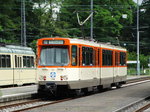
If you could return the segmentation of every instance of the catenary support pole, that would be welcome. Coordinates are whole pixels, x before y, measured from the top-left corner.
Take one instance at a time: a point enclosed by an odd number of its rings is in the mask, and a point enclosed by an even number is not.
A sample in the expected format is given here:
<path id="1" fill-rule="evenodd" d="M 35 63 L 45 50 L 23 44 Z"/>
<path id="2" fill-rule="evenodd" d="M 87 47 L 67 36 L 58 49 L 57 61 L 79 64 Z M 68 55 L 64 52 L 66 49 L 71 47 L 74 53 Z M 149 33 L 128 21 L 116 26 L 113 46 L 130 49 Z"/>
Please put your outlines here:
<path id="1" fill-rule="evenodd" d="M 26 23 L 25 10 L 25 0 L 21 0 L 21 45 L 26 46 Z"/>
<path id="2" fill-rule="evenodd" d="M 93 40 L 93 0 L 91 0 L 91 14 L 92 12 L 91 20 L 91 28 L 90 31 L 91 29 L 90 34 L 91 40 Z"/>
<path id="3" fill-rule="evenodd" d="M 140 56 L 139 51 L 139 0 L 137 0 L 137 75 L 140 75 L 140 63 L 139 54 Z"/>

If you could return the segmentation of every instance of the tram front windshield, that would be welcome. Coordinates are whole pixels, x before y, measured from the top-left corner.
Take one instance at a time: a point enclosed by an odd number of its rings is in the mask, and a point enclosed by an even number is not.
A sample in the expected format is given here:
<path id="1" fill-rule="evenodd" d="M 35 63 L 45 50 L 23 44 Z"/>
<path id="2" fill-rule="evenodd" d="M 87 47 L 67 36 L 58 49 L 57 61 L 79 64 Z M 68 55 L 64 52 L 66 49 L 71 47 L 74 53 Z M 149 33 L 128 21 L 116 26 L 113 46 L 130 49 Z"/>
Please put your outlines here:
<path id="1" fill-rule="evenodd" d="M 64 66 L 68 65 L 69 61 L 69 57 L 68 48 L 67 46 L 50 46 L 46 47 L 43 47 L 41 51 L 40 59 L 39 64 L 42 66 Z"/>

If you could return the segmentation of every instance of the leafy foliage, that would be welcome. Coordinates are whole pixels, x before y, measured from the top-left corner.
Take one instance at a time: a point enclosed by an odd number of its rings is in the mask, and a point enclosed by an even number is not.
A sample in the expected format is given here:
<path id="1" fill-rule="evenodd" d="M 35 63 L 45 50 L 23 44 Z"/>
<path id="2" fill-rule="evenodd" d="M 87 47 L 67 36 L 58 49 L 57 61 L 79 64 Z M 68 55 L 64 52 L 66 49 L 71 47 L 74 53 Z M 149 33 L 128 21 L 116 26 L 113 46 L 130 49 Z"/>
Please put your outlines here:
<path id="1" fill-rule="evenodd" d="M 147 56 L 150 52 L 150 47 L 149 49 L 150 45 L 150 0 L 144 0 L 142 5 L 141 5 L 140 9 L 142 9 L 140 12 L 140 38 L 141 48 L 140 46 L 141 50 L 141 53 L 147 54 Z"/>
<path id="2" fill-rule="evenodd" d="M 12 0 L 4 1 L 6 0 L 1 0 L 0 3 L 0 38 L 1 38 L 13 41 L 14 42 L 18 42 L 17 39 L 16 33 L 19 28 L 18 27 L 18 23 L 17 25 L 18 18 L 14 18 L 16 17 L 16 12 L 15 10 L 11 10 L 16 6 L 15 1 L 16 0 Z"/>

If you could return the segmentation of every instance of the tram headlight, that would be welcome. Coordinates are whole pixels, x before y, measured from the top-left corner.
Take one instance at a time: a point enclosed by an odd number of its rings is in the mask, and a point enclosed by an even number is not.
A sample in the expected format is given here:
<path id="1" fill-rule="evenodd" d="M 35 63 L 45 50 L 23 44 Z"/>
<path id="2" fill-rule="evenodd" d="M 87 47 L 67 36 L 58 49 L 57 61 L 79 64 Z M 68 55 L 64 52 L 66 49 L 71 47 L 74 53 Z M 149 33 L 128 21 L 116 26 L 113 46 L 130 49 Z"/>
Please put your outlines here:
<path id="1" fill-rule="evenodd" d="M 63 76 L 60 76 L 60 80 L 62 81 L 63 80 Z"/>
<path id="2" fill-rule="evenodd" d="M 60 76 L 60 80 L 63 81 L 64 80 L 68 80 L 68 76 L 66 75 L 62 76 Z"/>
<path id="3" fill-rule="evenodd" d="M 46 76 L 43 76 L 43 80 L 45 81 L 46 80 Z"/>

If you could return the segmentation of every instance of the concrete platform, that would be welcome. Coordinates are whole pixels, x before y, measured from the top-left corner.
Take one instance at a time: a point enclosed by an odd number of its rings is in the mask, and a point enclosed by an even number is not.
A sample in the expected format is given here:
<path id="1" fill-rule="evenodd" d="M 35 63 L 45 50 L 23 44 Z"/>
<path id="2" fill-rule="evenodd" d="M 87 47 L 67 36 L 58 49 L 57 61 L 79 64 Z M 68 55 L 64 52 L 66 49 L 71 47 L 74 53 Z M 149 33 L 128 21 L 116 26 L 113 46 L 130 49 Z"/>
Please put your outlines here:
<path id="1" fill-rule="evenodd" d="M 9 101 L 21 99 L 27 98 L 31 98 L 32 96 L 33 95 L 37 93 L 37 85 L 31 85 L 29 86 L 25 86 L 17 87 L 5 88 L 1 88 L 0 91 L 0 102 Z"/>
<path id="2" fill-rule="evenodd" d="M 127 80 L 137 79 L 142 78 L 150 77 L 150 75 L 142 75 L 138 76 L 134 75 L 136 76 L 127 76 Z"/>

